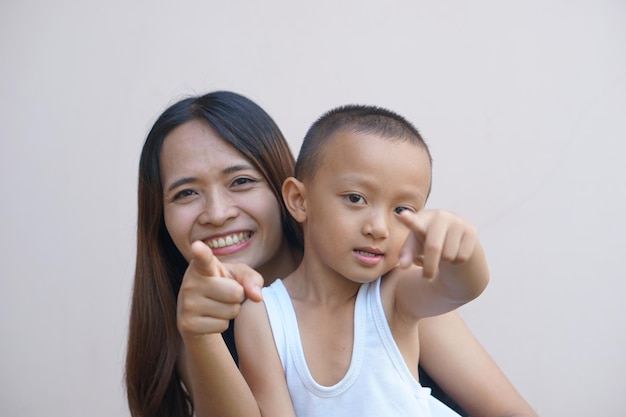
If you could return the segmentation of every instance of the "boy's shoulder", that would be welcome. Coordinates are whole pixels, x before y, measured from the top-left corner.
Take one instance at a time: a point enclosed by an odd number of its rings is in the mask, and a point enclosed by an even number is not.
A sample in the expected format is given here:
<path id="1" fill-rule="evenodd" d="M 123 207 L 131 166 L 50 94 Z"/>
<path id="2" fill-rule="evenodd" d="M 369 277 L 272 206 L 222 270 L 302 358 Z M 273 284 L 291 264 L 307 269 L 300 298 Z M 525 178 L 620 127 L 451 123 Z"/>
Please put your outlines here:
<path id="1" fill-rule="evenodd" d="M 381 283 L 381 301 L 388 317 L 403 317 L 403 321 L 408 322 L 418 321 L 423 316 L 422 307 L 426 307 L 432 301 L 427 296 L 428 292 L 429 280 L 423 277 L 423 270 L 421 266 L 414 264 L 406 268 L 396 267 L 383 276 Z"/>
<path id="2" fill-rule="evenodd" d="M 423 271 L 421 266 L 413 264 L 406 268 L 396 267 L 391 270 L 384 275 L 383 276 L 381 282 L 381 294 L 384 292 L 395 292 L 400 290 L 403 285 L 405 285 L 407 280 L 411 280 L 414 281 L 422 279 Z"/>

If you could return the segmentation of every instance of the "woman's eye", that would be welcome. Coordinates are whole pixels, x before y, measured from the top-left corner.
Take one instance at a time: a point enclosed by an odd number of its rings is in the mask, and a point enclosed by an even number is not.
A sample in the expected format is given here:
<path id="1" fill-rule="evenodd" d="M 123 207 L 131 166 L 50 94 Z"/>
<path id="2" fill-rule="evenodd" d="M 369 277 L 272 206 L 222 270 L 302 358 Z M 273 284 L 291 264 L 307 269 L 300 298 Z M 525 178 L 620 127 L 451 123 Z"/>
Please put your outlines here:
<path id="1" fill-rule="evenodd" d="M 357 204 L 365 204 L 365 200 L 364 199 L 361 195 L 352 193 L 351 194 L 347 194 L 346 197 L 350 203 Z"/>
<path id="2" fill-rule="evenodd" d="M 178 200 L 195 194 L 196 193 L 192 190 L 190 189 L 186 189 L 180 191 L 175 194 L 173 200 Z"/>
<path id="3" fill-rule="evenodd" d="M 237 186 L 254 183 L 258 182 L 257 180 L 249 177 L 238 177 L 240 178 L 236 178 L 232 183 L 233 186 Z"/>

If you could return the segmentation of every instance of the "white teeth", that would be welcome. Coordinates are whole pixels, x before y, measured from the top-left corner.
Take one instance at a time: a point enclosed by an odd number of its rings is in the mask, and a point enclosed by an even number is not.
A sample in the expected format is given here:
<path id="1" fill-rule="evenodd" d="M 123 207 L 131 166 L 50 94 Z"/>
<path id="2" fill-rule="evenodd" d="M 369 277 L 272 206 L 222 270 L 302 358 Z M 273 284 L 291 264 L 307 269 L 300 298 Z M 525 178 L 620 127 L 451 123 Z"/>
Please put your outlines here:
<path id="1" fill-rule="evenodd" d="M 208 241 L 207 243 L 212 249 L 218 248 L 222 248 L 236 244 L 242 242 L 246 240 L 250 237 L 250 232 L 242 232 L 240 233 L 231 235 L 224 237 L 222 237 Z"/>
<path id="2" fill-rule="evenodd" d="M 361 250 L 357 250 L 357 252 L 365 256 L 371 257 L 375 257 L 377 255 L 369 252 L 366 252 Z"/>

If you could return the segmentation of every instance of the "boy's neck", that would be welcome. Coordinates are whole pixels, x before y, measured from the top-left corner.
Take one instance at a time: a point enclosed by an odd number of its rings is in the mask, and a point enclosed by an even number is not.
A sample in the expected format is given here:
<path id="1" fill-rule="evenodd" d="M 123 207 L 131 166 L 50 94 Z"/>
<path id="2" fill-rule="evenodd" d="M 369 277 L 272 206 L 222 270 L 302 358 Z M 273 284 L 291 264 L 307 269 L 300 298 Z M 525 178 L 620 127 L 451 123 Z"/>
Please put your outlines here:
<path id="1" fill-rule="evenodd" d="M 360 283 L 352 281 L 342 276 L 329 274 L 327 269 L 309 266 L 304 258 L 303 260 L 294 272 L 284 279 L 284 284 L 291 298 L 305 301 L 309 303 L 329 305 L 345 305 L 346 302 L 351 301 L 355 298 L 361 285 Z"/>

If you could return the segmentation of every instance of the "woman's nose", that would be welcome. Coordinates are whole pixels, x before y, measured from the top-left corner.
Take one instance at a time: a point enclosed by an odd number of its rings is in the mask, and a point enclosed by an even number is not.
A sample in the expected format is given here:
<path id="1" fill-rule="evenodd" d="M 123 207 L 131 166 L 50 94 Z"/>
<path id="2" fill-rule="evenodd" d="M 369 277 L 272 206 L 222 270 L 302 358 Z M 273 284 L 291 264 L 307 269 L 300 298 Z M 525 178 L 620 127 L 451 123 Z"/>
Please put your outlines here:
<path id="1" fill-rule="evenodd" d="M 232 198 L 227 193 L 220 190 L 215 190 L 208 194 L 207 195 L 203 211 L 199 219 L 200 223 L 210 224 L 220 226 L 227 222 L 228 220 L 237 216 L 238 210 Z"/>

